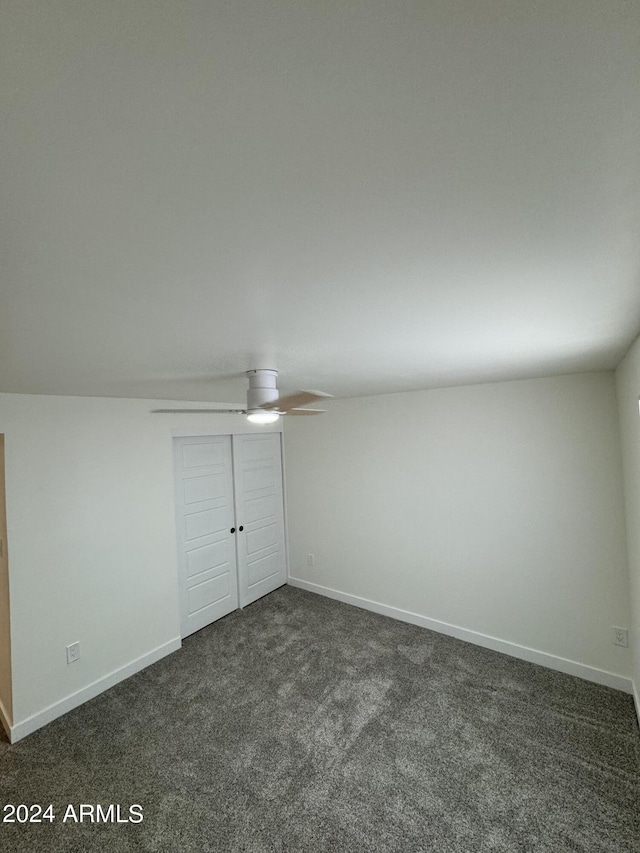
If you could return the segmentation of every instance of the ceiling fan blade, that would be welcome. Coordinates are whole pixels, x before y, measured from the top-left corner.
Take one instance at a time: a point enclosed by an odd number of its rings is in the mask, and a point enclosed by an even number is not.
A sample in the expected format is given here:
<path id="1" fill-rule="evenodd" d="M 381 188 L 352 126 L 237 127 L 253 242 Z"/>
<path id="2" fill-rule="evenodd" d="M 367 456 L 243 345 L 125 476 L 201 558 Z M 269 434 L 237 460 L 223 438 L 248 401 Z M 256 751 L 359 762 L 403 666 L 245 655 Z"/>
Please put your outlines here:
<path id="1" fill-rule="evenodd" d="M 314 415 L 326 412 L 325 410 L 315 409 L 309 409 L 296 408 L 292 409 L 289 409 L 281 414 L 288 416 L 295 415 L 293 416 L 304 415 Z"/>
<path id="2" fill-rule="evenodd" d="M 162 409 L 152 410 L 152 413 L 161 413 L 174 414 L 178 413 L 197 414 L 247 414 L 247 409 L 193 409 L 181 408 L 179 409 Z"/>
<path id="3" fill-rule="evenodd" d="M 318 400 L 332 397 L 333 395 L 318 391 L 301 391 L 281 397 L 273 402 L 263 404 L 259 407 L 267 410 L 274 409 L 283 412 L 299 407 Z"/>

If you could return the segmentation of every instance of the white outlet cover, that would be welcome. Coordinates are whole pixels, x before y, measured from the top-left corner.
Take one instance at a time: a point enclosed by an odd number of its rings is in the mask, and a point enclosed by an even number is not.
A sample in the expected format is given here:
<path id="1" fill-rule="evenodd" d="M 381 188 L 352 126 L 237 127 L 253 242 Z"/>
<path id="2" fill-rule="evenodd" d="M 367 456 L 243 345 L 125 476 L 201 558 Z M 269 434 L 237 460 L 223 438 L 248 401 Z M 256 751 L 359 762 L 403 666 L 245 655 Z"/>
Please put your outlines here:
<path id="1" fill-rule="evenodd" d="M 614 626 L 614 638 L 613 640 L 614 644 L 623 647 L 628 647 L 628 629 Z"/>
<path id="2" fill-rule="evenodd" d="M 80 656 L 80 643 L 76 642 L 67 646 L 66 653 L 67 651 L 67 663 L 69 664 L 78 660 Z"/>

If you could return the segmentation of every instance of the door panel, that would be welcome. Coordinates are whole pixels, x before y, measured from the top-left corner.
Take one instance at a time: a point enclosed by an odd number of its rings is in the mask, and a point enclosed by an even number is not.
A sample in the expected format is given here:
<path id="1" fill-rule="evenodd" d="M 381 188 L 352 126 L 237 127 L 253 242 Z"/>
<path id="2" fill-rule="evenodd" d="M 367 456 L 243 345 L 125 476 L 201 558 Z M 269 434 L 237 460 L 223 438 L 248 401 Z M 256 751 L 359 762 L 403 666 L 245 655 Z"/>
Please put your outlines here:
<path id="1" fill-rule="evenodd" d="M 226 477 L 222 474 L 198 475 L 191 471 L 185 472 L 185 476 L 189 477 L 183 481 L 183 489 L 184 503 L 188 505 L 218 498 L 225 497 L 226 483 Z"/>
<path id="2" fill-rule="evenodd" d="M 246 545 L 247 555 L 255 554 L 256 552 L 272 546 L 277 546 L 277 540 L 278 532 L 276 524 L 269 524 L 264 527 L 248 531 L 246 538 Z"/>
<path id="3" fill-rule="evenodd" d="M 213 465 L 225 465 L 227 461 L 228 449 L 225 443 L 218 443 L 207 437 L 203 443 L 188 444 L 182 445 L 183 468 L 187 469 Z"/>
<path id="4" fill-rule="evenodd" d="M 276 502 L 274 496 L 270 496 L 253 499 L 245 500 L 245 522 L 248 524 L 259 521 L 260 519 L 276 515 Z"/>
<path id="5" fill-rule="evenodd" d="M 226 507 L 223 507 L 214 509 L 192 512 L 185 517 L 185 537 L 187 541 L 199 538 L 206 535 L 212 534 L 226 525 L 227 519 L 227 512 Z"/>
<path id="6" fill-rule="evenodd" d="M 233 436 L 234 477 L 237 526 L 244 528 L 237 537 L 239 599 L 241 607 L 246 605 L 286 583 L 286 557 L 285 553 L 281 450 L 279 433 L 263 433 Z"/>
<path id="7" fill-rule="evenodd" d="M 276 552 L 261 556 L 248 562 L 248 585 L 250 590 L 263 581 L 267 581 L 277 576 L 280 566 L 280 555 Z"/>
<path id="8" fill-rule="evenodd" d="M 197 547 L 187 552 L 187 576 L 192 577 L 206 571 L 213 571 L 216 569 L 227 566 L 228 562 L 228 551 L 227 542 L 224 538 L 218 541 L 210 544 Z"/>
<path id="9" fill-rule="evenodd" d="M 273 465 L 269 464 L 263 467 L 258 464 L 263 460 L 252 460 L 247 463 L 257 466 L 244 471 L 243 474 L 243 485 L 245 494 L 249 494 L 267 489 L 272 494 L 275 483 L 275 474 Z"/>
<path id="10" fill-rule="evenodd" d="M 237 564 L 235 536 L 230 531 L 235 524 L 231 446 L 231 436 L 180 438 L 174 440 L 175 458 L 177 535 L 178 539 L 182 637 L 186 636 L 238 608 Z"/>
<path id="11" fill-rule="evenodd" d="M 229 596 L 230 591 L 229 586 L 229 575 L 226 573 L 216 577 L 208 579 L 189 588 L 188 592 L 189 604 L 189 608 L 191 615 L 199 613 L 204 609 L 210 607 L 212 601 L 221 601 L 226 600 Z"/>

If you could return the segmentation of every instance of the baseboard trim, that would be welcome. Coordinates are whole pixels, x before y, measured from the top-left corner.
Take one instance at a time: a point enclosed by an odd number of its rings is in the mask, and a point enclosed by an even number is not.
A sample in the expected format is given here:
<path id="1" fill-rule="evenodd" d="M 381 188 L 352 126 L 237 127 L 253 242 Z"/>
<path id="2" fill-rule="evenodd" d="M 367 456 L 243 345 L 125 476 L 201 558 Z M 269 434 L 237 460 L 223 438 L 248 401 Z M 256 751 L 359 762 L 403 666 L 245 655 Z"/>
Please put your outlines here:
<path id="1" fill-rule="evenodd" d="M 176 637 L 125 665 L 113 671 L 76 692 L 11 726 L 8 732 L 11 743 L 15 743 L 30 734 L 77 707 L 94 698 L 103 692 L 177 650 L 182 646 L 181 637 Z"/>
<path id="2" fill-rule="evenodd" d="M 635 709 L 639 727 L 640 727 L 640 694 L 636 685 L 635 681 L 632 681 L 632 691 L 635 704 Z"/>
<path id="3" fill-rule="evenodd" d="M 367 610 L 425 628 L 526 661 L 630 694 L 634 694 L 634 686 L 632 680 L 626 677 L 504 640 L 437 620 L 415 613 L 350 594 L 301 579 L 290 577 L 288 583 L 295 587 L 315 593 Z M 640 708 L 636 692 L 636 709 Z"/>
<path id="4" fill-rule="evenodd" d="M 11 715 L 7 711 L 1 699 L 0 700 L 0 722 L 10 740 L 11 738 L 11 728 L 12 730 Z"/>

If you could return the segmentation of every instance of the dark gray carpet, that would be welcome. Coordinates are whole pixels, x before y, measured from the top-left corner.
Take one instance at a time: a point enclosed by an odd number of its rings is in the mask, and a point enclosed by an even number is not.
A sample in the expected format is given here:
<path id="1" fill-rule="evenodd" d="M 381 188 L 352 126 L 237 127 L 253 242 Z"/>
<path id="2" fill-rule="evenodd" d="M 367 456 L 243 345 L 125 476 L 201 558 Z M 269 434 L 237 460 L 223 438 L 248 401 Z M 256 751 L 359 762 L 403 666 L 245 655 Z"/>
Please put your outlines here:
<path id="1" fill-rule="evenodd" d="M 0 849 L 7 851 L 199 851 L 434 851 L 440 853 L 507 851 L 622 853 L 640 850 L 639 734 L 630 696 L 285 586 L 262 600 L 188 638 L 183 649 L 12 747 L 0 742 L 0 803 L 53 803 L 57 817 L 53 824 L 0 824 Z M 121 804 L 123 817 L 133 802 L 144 806 L 142 824 L 63 824 L 62 817 L 68 804 Z"/>

